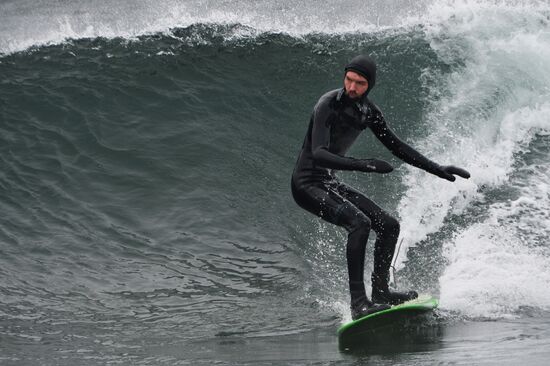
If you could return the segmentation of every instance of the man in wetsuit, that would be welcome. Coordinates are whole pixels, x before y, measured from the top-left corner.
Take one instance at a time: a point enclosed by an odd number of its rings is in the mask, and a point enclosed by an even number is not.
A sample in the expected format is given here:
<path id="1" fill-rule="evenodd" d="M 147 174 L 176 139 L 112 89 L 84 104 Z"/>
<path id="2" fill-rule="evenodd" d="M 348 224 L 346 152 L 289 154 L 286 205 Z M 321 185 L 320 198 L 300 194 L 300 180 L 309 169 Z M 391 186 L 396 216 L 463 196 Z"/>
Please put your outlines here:
<path id="1" fill-rule="evenodd" d="M 394 169 L 389 163 L 378 159 L 358 159 L 344 156 L 362 131 L 369 128 L 380 141 L 397 157 L 407 163 L 450 181 L 455 181 L 455 174 L 468 179 L 470 175 L 466 170 L 452 166 L 441 166 L 427 158 L 399 139 L 388 126 L 381 111 L 367 96 L 374 86 L 376 78 L 376 66 L 373 60 L 365 55 L 358 55 L 345 68 L 344 87 L 324 94 L 315 105 L 304 142 L 293 173 L 291 183 L 293 197 L 299 206 L 333 224 L 344 227 L 348 232 L 346 252 L 351 300 L 352 319 L 356 319 L 417 297 L 416 291 L 397 292 L 389 289 L 388 285 L 390 268 L 400 229 L 399 222 L 374 202 L 360 192 L 338 180 L 333 171 L 342 170 L 381 173 L 389 173 Z M 375 231 L 374 268 L 372 275 L 372 302 L 366 295 L 363 276 L 366 244 L 371 229 Z"/>

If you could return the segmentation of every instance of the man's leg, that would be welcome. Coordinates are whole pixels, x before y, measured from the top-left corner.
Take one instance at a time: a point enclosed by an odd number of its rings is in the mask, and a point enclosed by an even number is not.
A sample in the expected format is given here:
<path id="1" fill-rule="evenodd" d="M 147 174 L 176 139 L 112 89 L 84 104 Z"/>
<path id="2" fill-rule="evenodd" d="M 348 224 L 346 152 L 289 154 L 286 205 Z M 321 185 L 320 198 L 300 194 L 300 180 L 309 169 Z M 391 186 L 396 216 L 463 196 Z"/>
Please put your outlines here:
<path id="1" fill-rule="evenodd" d="M 349 285 L 351 300 L 352 318 L 355 319 L 373 312 L 383 310 L 389 306 L 373 304 L 367 297 L 364 285 L 364 270 L 365 250 L 371 226 L 371 220 L 358 208 L 340 195 L 333 186 L 312 186 L 299 190 L 293 189 L 293 195 L 297 203 L 303 208 L 312 213 L 333 224 L 344 227 L 348 232 L 346 251 L 349 279 Z"/>
<path id="2" fill-rule="evenodd" d="M 362 211 L 370 220 L 372 224 L 372 228 L 375 232 L 377 236 L 375 244 L 374 257 L 374 269 L 371 277 L 372 281 L 372 301 L 381 303 L 396 304 L 416 298 L 418 295 L 415 291 L 401 292 L 391 291 L 388 286 L 390 268 L 399 234 L 400 230 L 400 226 L 398 221 L 374 202 L 358 191 L 346 185 L 343 184 L 338 187 L 338 192 Z"/>

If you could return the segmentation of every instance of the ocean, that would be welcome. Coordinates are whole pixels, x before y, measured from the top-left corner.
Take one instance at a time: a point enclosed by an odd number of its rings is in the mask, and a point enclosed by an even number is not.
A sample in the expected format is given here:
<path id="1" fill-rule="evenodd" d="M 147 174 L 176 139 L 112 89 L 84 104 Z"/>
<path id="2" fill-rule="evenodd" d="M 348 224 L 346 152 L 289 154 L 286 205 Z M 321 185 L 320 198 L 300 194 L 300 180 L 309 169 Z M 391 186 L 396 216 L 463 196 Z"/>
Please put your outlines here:
<path id="1" fill-rule="evenodd" d="M 132 0 L 0 0 L 0 282 L 0 365 L 546 365 L 550 354 L 550 6 L 547 1 L 449 0 L 439 1 L 366 1 Z M 350 319 L 345 258 L 346 232 L 301 210 L 291 199 L 290 178 L 313 107 L 322 93 L 342 86 L 344 64 L 360 52 L 371 55 L 378 64 L 377 84 L 369 97 L 381 107 L 391 128 L 402 138 L 435 162 L 463 167 L 472 174 L 469 180 L 446 181 L 398 161 L 366 130 L 350 152 L 350 156 L 384 158 L 397 168 L 391 175 L 339 172 L 341 180 L 359 189 L 398 218 L 402 228 L 394 278 L 398 287 L 411 288 L 440 298 L 440 309 L 403 329 L 402 338 L 340 351 L 335 330 Z M 366 278 L 372 269 L 373 234 L 367 248 Z"/>

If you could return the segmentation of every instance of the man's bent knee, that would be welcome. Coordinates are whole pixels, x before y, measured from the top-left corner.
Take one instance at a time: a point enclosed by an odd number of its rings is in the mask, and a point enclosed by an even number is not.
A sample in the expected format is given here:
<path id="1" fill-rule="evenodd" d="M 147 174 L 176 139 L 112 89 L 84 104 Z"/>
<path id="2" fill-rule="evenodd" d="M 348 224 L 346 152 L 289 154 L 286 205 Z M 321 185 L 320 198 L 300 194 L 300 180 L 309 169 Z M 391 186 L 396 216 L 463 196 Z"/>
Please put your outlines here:
<path id="1" fill-rule="evenodd" d="M 351 219 L 348 225 L 346 225 L 346 229 L 347 229 L 349 234 L 358 233 L 360 232 L 368 236 L 371 228 L 371 220 L 365 215 L 361 213 L 357 213 Z"/>

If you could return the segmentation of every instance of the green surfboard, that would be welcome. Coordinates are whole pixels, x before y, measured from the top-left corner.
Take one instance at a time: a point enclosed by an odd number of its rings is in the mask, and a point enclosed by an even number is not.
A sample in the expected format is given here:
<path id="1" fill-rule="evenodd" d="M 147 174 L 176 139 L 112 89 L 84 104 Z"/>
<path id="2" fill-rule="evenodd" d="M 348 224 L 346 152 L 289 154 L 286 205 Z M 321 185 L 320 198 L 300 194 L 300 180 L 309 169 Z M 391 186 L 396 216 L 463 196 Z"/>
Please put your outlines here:
<path id="1" fill-rule="evenodd" d="M 427 295 L 423 295 L 418 298 L 366 316 L 356 320 L 346 323 L 337 330 L 340 346 L 353 343 L 361 342 L 361 340 L 377 334 L 385 332 L 386 328 L 388 329 L 398 327 L 406 321 L 420 314 L 432 311 L 438 306 L 438 300 L 431 296 Z"/>

